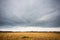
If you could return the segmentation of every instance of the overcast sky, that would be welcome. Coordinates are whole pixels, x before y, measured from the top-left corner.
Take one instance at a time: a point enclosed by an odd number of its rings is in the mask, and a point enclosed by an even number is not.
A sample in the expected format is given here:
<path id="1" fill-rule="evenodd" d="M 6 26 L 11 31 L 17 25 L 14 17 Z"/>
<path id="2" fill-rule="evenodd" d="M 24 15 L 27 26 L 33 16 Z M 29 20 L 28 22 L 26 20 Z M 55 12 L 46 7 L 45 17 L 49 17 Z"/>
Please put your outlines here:
<path id="1" fill-rule="evenodd" d="M 26 26 L 30 27 L 29 26 L 35 27 L 33 26 L 38 27 L 55 27 L 53 28 L 58 27 L 60 27 L 60 0 L 0 0 L 0 28 L 6 28 L 11 27 L 11 28 L 15 26 L 16 27 L 17 26 L 22 27 L 23 26 L 28 27 Z"/>

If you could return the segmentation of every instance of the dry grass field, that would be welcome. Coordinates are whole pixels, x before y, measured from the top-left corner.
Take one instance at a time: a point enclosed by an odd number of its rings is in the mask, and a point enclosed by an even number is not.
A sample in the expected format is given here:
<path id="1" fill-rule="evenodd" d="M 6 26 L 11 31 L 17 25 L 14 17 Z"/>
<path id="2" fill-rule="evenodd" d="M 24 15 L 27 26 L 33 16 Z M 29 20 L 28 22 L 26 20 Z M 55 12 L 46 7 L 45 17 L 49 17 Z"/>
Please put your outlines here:
<path id="1" fill-rule="evenodd" d="M 60 33 L 50 32 L 4 32 L 6 33 L 0 32 L 0 40 L 60 40 Z"/>

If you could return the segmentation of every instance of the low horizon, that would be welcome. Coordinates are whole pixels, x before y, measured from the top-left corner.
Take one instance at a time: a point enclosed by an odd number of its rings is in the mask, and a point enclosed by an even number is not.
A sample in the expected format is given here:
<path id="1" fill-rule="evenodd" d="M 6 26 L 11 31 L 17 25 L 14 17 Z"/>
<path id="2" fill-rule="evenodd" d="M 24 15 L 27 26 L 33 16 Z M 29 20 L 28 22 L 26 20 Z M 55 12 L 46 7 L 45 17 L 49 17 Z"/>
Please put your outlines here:
<path id="1" fill-rule="evenodd" d="M 55 28 L 51 27 L 52 28 L 48 27 L 34 27 L 30 26 L 28 27 L 22 26 L 24 27 L 17 26 L 13 26 L 15 27 L 10 28 L 12 27 L 8 28 L 3 28 L 5 27 L 2 28 L 1 26 L 0 31 L 59 31 L 60 33 L 60 27 Z"/>

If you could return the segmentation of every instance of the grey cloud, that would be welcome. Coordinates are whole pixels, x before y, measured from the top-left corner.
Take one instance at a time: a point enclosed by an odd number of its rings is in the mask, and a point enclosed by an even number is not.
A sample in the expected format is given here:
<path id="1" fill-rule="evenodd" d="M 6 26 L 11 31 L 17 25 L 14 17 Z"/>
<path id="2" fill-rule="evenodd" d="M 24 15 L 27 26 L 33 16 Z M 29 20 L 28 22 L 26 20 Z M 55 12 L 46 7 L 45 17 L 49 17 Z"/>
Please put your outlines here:
<path id="1" fill-rule="evenodd" d="M 23 26 L 21 25 L 26 26 L 41 26 L 44 27 L 42 26 L 47 27 L 53 27 L 51 26 L 56 27 L 54 26 L 58 27 L 56 26 L 60 27 L 60 17 L 59 19 L 60 15 L 60 0 L 0 0 L 0 9 L 1 7 L 0 14 L 1 14 L 0 19 L 0 27 L 1 25 L 4 26 L 4 25 L 13 26 L 18 25 Z M 45 15 L 49 15 L 45 18 L 43 17 L 47 16 Z M 40 19 L 39 21 L 36 20 Z M 43 18 L 45 19 L 43 20 L 42 21 Z"/>

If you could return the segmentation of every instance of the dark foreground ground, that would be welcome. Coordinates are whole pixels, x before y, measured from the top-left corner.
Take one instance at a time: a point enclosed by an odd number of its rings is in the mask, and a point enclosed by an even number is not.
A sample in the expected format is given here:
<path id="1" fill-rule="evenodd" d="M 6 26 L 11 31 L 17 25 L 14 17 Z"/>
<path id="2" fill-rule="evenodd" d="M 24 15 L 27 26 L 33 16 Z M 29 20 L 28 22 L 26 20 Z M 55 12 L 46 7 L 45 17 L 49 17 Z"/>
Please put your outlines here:
<path id="1" fill-rule="evenodd" d="M 0 40 L 60 40 L 60 32 L 0 32 Z"/>

